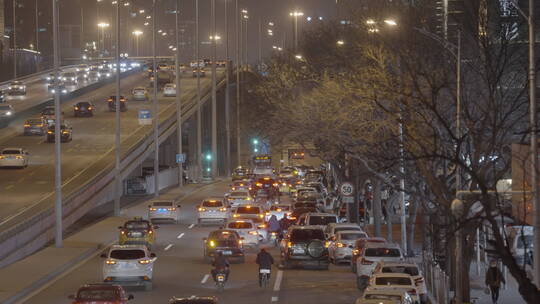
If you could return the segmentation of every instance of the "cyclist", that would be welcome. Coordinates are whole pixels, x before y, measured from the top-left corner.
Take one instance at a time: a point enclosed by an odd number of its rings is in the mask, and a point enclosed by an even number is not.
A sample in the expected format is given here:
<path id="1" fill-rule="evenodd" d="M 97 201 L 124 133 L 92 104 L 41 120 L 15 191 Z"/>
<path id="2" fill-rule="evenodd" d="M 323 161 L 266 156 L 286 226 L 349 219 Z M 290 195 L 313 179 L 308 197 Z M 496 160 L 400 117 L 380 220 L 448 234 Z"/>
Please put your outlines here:
<path id="1" fill-rule="evenodd" d="M 259 286 L 262 287 L 262 275 L 263 275 L 260 271 L 262 269 L 271 270 L 271 266 L 274 264 L 274 260 L 272 256 L 271 256 L 263 247 L 257 255 L 256 262 L 259 265 Z M 270 273 L 268 273 L 268 281 L 270 278 Z"/>
<path id="2" fill-rule="evenodd" d="M 213 277 L 214 281 L 216 281 L 216 277 L 218 273 L 224 273 L 225 275 L 225 281 L 227 281 L 230 272 L 229 267 L 230 265 L 228 261 L 221 251 L 218 251 L 216 255 L 212 264 L 214 267 L 214 269 L 212 269 L 211 273 Z"/>

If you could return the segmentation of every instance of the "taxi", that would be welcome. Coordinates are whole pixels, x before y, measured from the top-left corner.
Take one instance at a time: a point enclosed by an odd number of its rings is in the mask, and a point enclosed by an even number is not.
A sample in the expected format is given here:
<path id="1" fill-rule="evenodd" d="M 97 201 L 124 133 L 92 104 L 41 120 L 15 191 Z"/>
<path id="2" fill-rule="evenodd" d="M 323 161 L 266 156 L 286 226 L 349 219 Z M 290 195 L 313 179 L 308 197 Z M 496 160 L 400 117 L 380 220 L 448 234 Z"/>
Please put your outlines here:
<path id="1" fill-rule="evenodd" d="M 239 166 L 241 167 L 237 167 L 232 174 L 232 181 L 241 180 L 247 177 L 248 175 L 248 171 L 246 168 Z"/>
<path id="2" fill-rule="evenodd" d="M 155 240 L 155 231 L 158 227 L 151 224 L 150 221 L 144 220 L 140 217 L 136 217 L 132 220 L 129 220 L 125 222 L 123 226 L 118 227 L 120 231 L 119 236 L 119 245 L 138 244 L 143 244 L 150 248 L 154 244 Z"/>
<path id="3" fill-rule="evenodd" d="M 245 180 L 239 180 L 241 181 L 236 181 L 231 184 L 231 191 L 250 190 L 252 190 L 251 186 L 249 181 Z"/>
<path id="4" fill-rule="evenodd" d="M 265 214 L 263 209 L 259 206 L 245 205 L 241 205 L 237 207 L 234 210 L 232 217 L 235 218 L 243 218 L 247 219 L 256 218 L 264 219 Z"/>
<path id="5" fill-rule="evenodd" d="M 265 214 L 265 221 L 268 221 L 272 215 L 276 216 L 277 220 L 281 220 L 283 217 L 287 217 L 291 215 L 292 211 L 292 206 L 289 204 L 276 204 L 271 206 L 269 210 Z"/>
<path id="6" fill-rule="evenodd" d="M 197 222 L 200 225 L 206 222 L 213 222 L 224 223 L 229 217 L 229 209 L 225 203 L 221 199 L 217 198 L 209 198 L 204 200 L 200 205 L 196 207 L 198 212 L 197 217 L 198 215 Z"/>
<path id="7" fill-rule="evenodd" d="M 243 238 L 243 245 L 248 246 L 257 246 L 262 239 L 262 236 L 260 236 L 256 226 L 252 221 L 248 219 L 244 219 L 238 220 L 234 219 L 227 222 L 225 229 L 237 232 L 239 236 Z"/>

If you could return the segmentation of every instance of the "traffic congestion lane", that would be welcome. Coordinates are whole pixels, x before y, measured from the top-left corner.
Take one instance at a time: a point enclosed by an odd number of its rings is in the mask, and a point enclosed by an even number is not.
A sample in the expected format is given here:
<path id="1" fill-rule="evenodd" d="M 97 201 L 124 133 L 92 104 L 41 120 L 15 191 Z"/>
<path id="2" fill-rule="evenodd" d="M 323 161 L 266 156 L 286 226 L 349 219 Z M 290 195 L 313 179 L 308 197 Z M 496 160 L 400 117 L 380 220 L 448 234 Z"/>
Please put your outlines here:
<path id="1" fill-rule="evenodd" d="M 209 232 L 218 228 L 218 226 L 196 226 L 196 207 L 204 198 L 224 195 L 229 182 L 210 185 L 181 201 L 181 216 L 179 224 L 158 224 L 157 241 L 154 251 L 158 257 L 154 269 L 154 289 L 150 291 L 128 288 L 128 292 L 136 297 L 131 303 L 167 303 L 172 296 L 187 297 L 192 295 L 207 296 L 218 296 L 220 304 L 287 303 L 312 304 L 310 303 L 352 304 L 359 294 L 354 285 L 354 276 L 346 266 L 331 267 L 329 271 L 292 269 L 288 270 L 280 270 L 276 267 L 273 268 L 271 282 L 265 290 L 258 286 L 258 267 L 255 263 L 257 250 L 248 250 L 245 264 L 232 264 L 230 277 L 223 293 L 218 293 L 210 273 L 212 267 L 203 261 L 203 238 L 208 236 Z M 82 284 L 100 282 L 102 278 L 101 270 L 103 259 L 97 257 L 90 260 L 53 284 L 26 302 L 31 304 L 68 303 L 67 296 L 74 293 Z M 147 211 L 147 203 L 143 203 L 124 212 L 129 216 L 145 216 Z M 268 247 L 275 260 L 279 262 L 278 248 Z"/>
<path id="2" fill-rule="evenodd" d="M 115 86 L 111 84 L 62 105 L 62 109 L 65 114 L 65 120 L 73 127 L 73 141 L 62 144 L 62 167 L 63 181 L 71 179 L 111 149 L 114 144 L 114 112 L 109 111 L 106 102 L 107 97 L 115 94 Z M 0 197 L 0 219 L 4 219 L 43 198 L 54 190 L 54 145 L 45 141 L 45 137 L 37 136 L 22 136 L 22 123 L 19 132 L 16 136 L 9 137 L 1 143 L 0 147 L 21 147 L 26 149 L 30 154 L 29 166 L 25 169 L 0 169 L 0 191 L 6 194 Z M 148 101 L 128 101 L 128 110 L 121 113 L 121 131 L 123 140 L 139 127 L 137 114 L 139 109 L 150 109 L 152 104 Z M 73 118 L 73 105 L 80 101 L 91 101 L 96 105 L 97 111 L 95 117 L 85 118 Z M 122 88 L 121 92 L 129 98 L 132 87 L 149 84 L 146 74 L 131 75 L 122 82 Z M 182 81 L 182 95 L 194 94 L 196 83 L 191 77 L 184 77 Z M 161 92 L 158 98 L 161 109 L 175 101 L 175 97 L 162 97 Z M 206 85 L 209 80 L 204 79 L 202 85 Z"/>

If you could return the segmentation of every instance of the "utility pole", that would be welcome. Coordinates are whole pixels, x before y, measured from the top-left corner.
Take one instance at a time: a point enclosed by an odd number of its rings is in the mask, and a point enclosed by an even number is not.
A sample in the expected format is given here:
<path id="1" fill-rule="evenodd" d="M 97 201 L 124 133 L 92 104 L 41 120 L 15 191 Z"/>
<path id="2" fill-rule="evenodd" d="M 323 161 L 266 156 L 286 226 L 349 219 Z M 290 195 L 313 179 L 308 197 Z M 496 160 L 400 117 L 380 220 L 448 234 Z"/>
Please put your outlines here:
<path id="1" fill-rule="evenodd" d="M 17 64 L 17 49 L 16 30 L 16 8 L 17 4 L 16 0 L 13 0 L 12 5 L 13 3 L 13 30 L 12 34 L 13 40 L 13 51 L 14 49 L 13 62 L 14 66 L 13 67 L 14 73 L 14 77 L 12 78 L 16 79 L 18 77 Z"/>
<path id="2" fill-rule="evenodd" d="M 459 226 L 456 232 L 456 262 L 454 266 L 455 290 L 456 288 L 455 296 L 456 304 L 463 304 L 463 290 L 464 288 L 462 280 L 463 262 L 463 247 L 462 232 Z M 461 136 L 461 69 L 461 31 L 458 31 L 457 51 L 456 80 L 456 136 L 459 140 Z M 461 168 L 459 164 L 457 165 L 455 174 L 456 186 L 456 199 L 460 201 L 461 179 Z M 457 154 L 460 160 L 460 142 L 457 146 L 458 149 Z"/>
<path id="3" fill-rule="evenodd" d="M 55 110 L 55 247 L 59 248 L 63 247 L 63 224 L 62 195 L 61 157 L 61 138 L 60 134 L 61 130 L 61 124 L 59 123 L 61 120 L 60 97 L 59 82 L 57 81 L 60 73 L 58 35 L 58 0 L 53 0 L 53 34 L 54 70 L 55 78 L 54 82 L 55 88 L 54 100 Z"/>
<path id="4" fill-rule="evenodd" d="M 36 0 L 35 3 L 35 19 L 36 31 L 35 35 L 36 35 L 35 39 L 36 41 L 35 50 L 39 52 L 39 19 L 38 0 Z"/>
<path id="5" fill-rule="evenodd" d="M 261 35 L 262 31 L 261 18 L 259 14 L 258 23 L 258 63 L 259 69 L 260 69 L 262 62 L 262 37 Z"/>
<path id="6" fill-rule="evenodd" d="M 241 164 L 241 146 L 240 123 L 240 66 L 241 68 L 240 61 L 240 28 L 240 13 L 239 9 L 238 0 L 235 0 L 235 12 L 236 34 L 236 134 L 237 164 L 235 165 L 240 166 Z"/>
<path id="7" fill-rule="evenodd" d="M 230 98 L 229 94 L 230 76 L 230 69 L 229 46 L 229 35 L 228 12 L 228 0 L 225 0 L 225 31 L 226 49 L 225 47 L 226 67 L 225 71 L 226 73 L 225 100 L 225 113 L 226 135 L 226 160 L 225 164 L 226 170 L 226 175 L 229 176 L 231 175 L 231 143 L 230 120 Z"/>
<path id="8" fill-rule="evenodd" d="M 120 94 L 120 26 L 120 9 L 121 1 L 117 1 L 116 6 L 116 47 L 115 51 L 116 73 L 116 90 L 115 113 L 115 171 L 114 212 L 114 216 L 120 216 L 120 208 L 121 188 L 120 159 L 120 150 L 121 146 L 120 137 Z"/>
<path id="9" fill-rule="evenodd" d="M 153 90 L 153 115 L 154 143 L 154 187 L 155 185 L 154 193 L 154 197 L 159 197 L 159 133 L 158 126 L 159 128 L 158 119 L 158 102 L 157 93 L 158 89 L 157 80 L 157 76 L 156 47 L 157 49 L 156 40 L 156 0 L 153 0 L 152 32 L 153 40 L 152 51 L 153 49 L 153 69 L 154 73 Z"/>
<path id="10" fill-rule="evenodd" d="M 175 41 L 176 51 L 175 61 L 176 81 L 176 102 L 177 124 L 177 139 L 178 145 L 177 150 L 179 155 L 183 155 L 182 129 L 182 114 L 180 82 L 181 73 L 180 68 L 180 55 L 179 32 L 179 7 L 180 9 L 179 1 L 181 0 L 176 0 L 175 23 L 175 33 L 176 37 Z M 183 162 L 178 162 L 178 182 L 179 186 L 183 186 Z"/>
<path id="11" fill-rule="evenodd" d="M 203 176 L 202 155 L 202 106 L 201 99 L 200 76 L 200 48 L 199 25 L 199 0 L 195 0 L 196 6 L 196 57 L 197 95 L 197 151 L 198 173 L 199 181 L 202 181 Z"/>
<path id="12" fill-rule="evenodd" d="M 212 156 L 211 163 L 212 177 L 214 180 L 217 176 L 217 162 L 218 158 L 217 151 L 217 95 L 216 91 L 217 87 L 216 80 L 217 82 L 216 71 L 217 73 L 216 64 L 217 35 L 216 32 L 216 4 L 215 0 L 211 0 L 211 22 L 213 39 L 211 39 L 212 47 L 212 103 L 211 112 L 212 121 L 211 125 L 212 131 L 211 150 Z"/>

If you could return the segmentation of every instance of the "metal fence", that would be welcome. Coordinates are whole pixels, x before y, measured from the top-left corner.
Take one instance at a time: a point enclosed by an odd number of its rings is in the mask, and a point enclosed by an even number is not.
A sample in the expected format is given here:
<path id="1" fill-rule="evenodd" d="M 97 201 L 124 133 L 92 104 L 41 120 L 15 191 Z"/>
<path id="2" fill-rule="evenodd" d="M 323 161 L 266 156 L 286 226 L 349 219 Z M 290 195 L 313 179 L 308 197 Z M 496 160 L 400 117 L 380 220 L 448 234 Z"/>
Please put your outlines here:
<path id="1" fill-rule="evenodd" d="M 450 304 L 450 279 L 448 275 L 441 269 L 439 265 L 433 262 L 434 259 L 427 252 L 423 252 L 423 262 L 422 264 L 424 277 L 429 294 L 433 303 L 442 304 Z"/>

